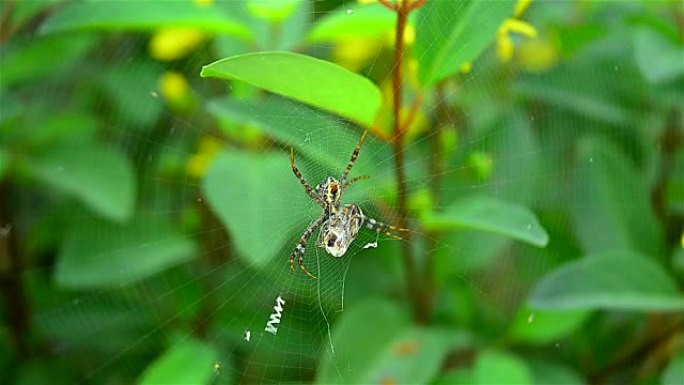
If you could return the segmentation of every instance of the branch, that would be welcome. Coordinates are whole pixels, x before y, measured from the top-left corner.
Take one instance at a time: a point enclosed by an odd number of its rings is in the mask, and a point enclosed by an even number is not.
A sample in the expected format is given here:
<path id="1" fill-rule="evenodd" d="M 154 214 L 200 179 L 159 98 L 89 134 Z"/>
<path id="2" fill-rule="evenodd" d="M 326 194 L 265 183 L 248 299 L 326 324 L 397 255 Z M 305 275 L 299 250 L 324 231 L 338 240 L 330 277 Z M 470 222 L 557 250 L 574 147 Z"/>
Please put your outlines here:
<path id="1" fill-rule="evenodd" d="M 397 11 L 397 5 L 395 4 L 390 3 L 389 0 L 378 0 L 379 2 L 387 8 L 393 11 Z"/>
<path id="2" fill-rule="evenodd" d="M 404 53 L 404 35 L 408 14 L 410 10 L 408 0 L 402 0 L 396 9 L 397 15 L 394 63 L 392 72 L 393 86 L 393 124 L 394 136 L 393 141 L 397 188 L 399 217 L 398 227 L 409 228 L 408 219 L 407 189 L 403 146 L 405 130 L 400 119 L 400 113 L 402 97 L 402 83 L 401 72 Z M 406 283 L 406 289 L 413 304 L 414 318 L 421 323 L 425 323 L 429 316 L 429 306 L 422 293 L 411 242 L 411 233 L 407 233 L 406 240 L 401 243 Z"/>

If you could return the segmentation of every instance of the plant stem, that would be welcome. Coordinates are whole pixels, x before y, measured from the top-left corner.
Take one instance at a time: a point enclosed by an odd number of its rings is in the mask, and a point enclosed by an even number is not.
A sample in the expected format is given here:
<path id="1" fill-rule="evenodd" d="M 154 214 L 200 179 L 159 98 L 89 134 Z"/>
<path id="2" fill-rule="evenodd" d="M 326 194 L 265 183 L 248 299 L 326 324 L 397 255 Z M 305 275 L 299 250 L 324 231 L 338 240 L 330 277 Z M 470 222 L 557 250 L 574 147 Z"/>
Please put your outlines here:
<path id="1" fill-rule="evenodd" d="M 22 261 L 19 254 L 20 250 L 16 230 L 12 221 L 13 215 L 10 204 L 12 188 L 6 179 L 0 186 L 0 292 L 4 300 L 8 326 L 10 337 L 19 357 L 26 358 L 30 354 L 27 338 L 30 317 L 28 301 L 26 297 L 21 276 L 22 266 Z"/>
<path id="2" fill-rule="evenodd" d="M 407 0 L 401 0 L 401 3 L 395 4 L 397 16 L 394 63 L 392 75 L 393 83 L 393 115 L 394 133 L 393 144 L 397 186 L 399 219 L 398 226 L 404 228 L 408 228 L 408 217 L 407 190 L 405 170 L 403 141 L 406 130 L 400 119 L 400 113 L 402 97 L 402 61 L 404 53 L 404 35 L 408 14 L 411 10 Z M 416 268 L 415 259 L 408 232 L 406 241 L 401 243 L 407 290 L 413 305 L 414 319 L 420 323 L 425 323 L 429 316 L 429 308 L 422 292 Z"/>

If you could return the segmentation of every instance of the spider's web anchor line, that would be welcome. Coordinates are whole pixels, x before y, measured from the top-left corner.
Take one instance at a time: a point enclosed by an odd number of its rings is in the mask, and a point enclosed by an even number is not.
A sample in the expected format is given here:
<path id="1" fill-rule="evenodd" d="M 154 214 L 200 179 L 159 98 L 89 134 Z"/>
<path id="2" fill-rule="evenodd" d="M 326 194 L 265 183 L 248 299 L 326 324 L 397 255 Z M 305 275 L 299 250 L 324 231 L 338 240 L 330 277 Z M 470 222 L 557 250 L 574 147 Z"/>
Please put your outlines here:
<path id="1" fill-rule="evenodd" d="M 279 295 L 276 300 L 276 304 L 273 309 L 274 309 L 274 313 L 271 314 L 269 319 L 264 330 L 269 333 L 275 336 L 277 333 L 278 329 L 276 325 L 280 323 L 285 302 L 285 300 Z"/>

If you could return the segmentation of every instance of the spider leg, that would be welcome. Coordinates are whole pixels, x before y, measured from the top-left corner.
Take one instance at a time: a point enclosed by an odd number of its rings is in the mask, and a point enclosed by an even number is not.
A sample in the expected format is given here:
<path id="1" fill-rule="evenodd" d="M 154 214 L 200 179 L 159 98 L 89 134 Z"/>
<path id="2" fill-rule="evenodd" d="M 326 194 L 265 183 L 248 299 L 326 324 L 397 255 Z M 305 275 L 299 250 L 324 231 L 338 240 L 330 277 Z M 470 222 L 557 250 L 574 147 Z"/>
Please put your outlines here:
<path id="1" fill-rule="evenodd" d="M 340 181 L 341 186 L 345 186 L 347 183 L 347 178 L 358 156 L 361 147 L 365 139 L 367 134 L 367 129 L 362 135 L 357 144 L 357 145 L 345 170 Z"/>
<path id="2" fill-rule="evenodd" d="M 310 277 L 314 279 L 319 279 L 309 272 L 306 268 L 304 264 L 304 257 L 307 243 L 312 235 L 321 225 L 324 221 L 327 216 L 323 215 L 317 219 L 309 225 L 309 227 L 305 231 L 300 238 L 300 240 L 293 251 L 290 257 L 289 261 L 291 269 L 294 273 L 295 269 L 294 266 L 295 258 L 297 258 L 299 267 Z"/>
<path id="3" fill-rule="evenodd" d="M 296 167 L 295 162 L 294 150 L 291 146 L 290 157 L 290 162 L 292 170 L 295 175 L 303 186 L 306 192 L 311 198 L 313 200 L 318 203 L 321 207 L 325 208 L 325 202 L 320 198 L 309 184 L 302 175 L 298 168 Z"/>
<path id="4" fill-rule="evenodd" d="M 395 239 L 401 240 L 404 239 L 397 235 L 390 232 L 391 231 L 405 232 L 409 232 L 410 230 L 405 228 L 401 228 L 383 223 L 374 219 L 369 217 L 365 217 L 364 223 L 367 228 L 376 232 L 377 233 L 381 233 Z"/>
<path id="5" fill-rule="evenodd" d="M 345 188 L 359 181 L 364 180 L 370 179 L 370 176 L 366 175 L 362 175 L 362 176 L 355 177 L 353 178 L 344 185 L 343 184 L 343 188 Z"/>

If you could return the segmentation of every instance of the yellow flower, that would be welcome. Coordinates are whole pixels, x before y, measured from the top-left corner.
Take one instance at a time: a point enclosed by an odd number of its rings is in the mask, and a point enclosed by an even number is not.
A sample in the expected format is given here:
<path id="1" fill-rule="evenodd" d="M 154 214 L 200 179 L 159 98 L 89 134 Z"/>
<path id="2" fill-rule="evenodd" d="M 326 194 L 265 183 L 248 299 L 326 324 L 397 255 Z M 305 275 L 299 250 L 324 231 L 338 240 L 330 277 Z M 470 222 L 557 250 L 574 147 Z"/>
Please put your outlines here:
<path id="1" fill-rule="evenodd" d="M 558 60 L 556 49 L 552 42 L 547 39 L 535 38 L 522 42 L 519 49 L 518 61 L 525 70 L 535 72 L 544 71 L 555 65 Z"/>
<path id="2" fill-rule="evenodd" d="M 507 62 L 512 59 L 514 52 L 514 44 L 510 34 L 512 33 L 516 33 L 526 37 L 533 38 L 537 36 L 537 30 L 530 24 L 522 20 L 518 19 L 527 8 L 531 2 L 531 0 L 519 0 L 514 11 L 514 17 L 506 19 L 501 25 L 497 32 L 497 52 L 499 57 L 503 62 Z"/>
<path id="3" fill-rule="evenodd" d="M 159 88 L 163 96 L 169 103 L 176 104 L 182 102 L 188 94 L 189 87 L 186 79 L 183 74 L 175 71 L 166 71 L 159 80 Z"/>
<path id="4" fill-rule="evenodd" d="M 411 46 L 415 42 L 416 32 L 415 28 L 411 23 L 407 23 L 405 27 L 404 34 L 404 42 L 406 46 Z M 394 47 L 396 38 L 395 33 L 397 32 L 393 29 L 387 32 L 387 37 L 386 41 L 388 46 Z"/>
<path id="5" fill-rule="evenodd" d="M 158 60 L 169 61 L 181 58 L 190 52 L 206 39 L 203 32 L 197 29 L 191 28 L 167 28 L 156 31 L 152 37 L 149 44 L 149 52 L 152 57 Z"/>
<path id="6" fill-rule="evenodd" d="M 357 71 L 364 67 L 373 58 L 377 55 L 381 44 L 378 39 L 358 38 L 353 38 L 338 42 L 334 47 L 333 52 L 333 60 L 342 66 L 352 71 Z"/>
<path id="7" fill-rule="evenodd" d="M 516 5 L 514 11 L 514 15 L 512 15 L 516 18 L 520 18 L 524 12 L 529 6 L 531 4 L 532 0 L 519 0 Z"/>
<path id="8" fill-rule="evenodd" d="M 215 0 L 194 0 L 195 4 L 196 4 L 201 7 L 208 7 L 213 5 L 214 1 Z"/>
<path id="9" fill-rule="evenodd" d="M 207 135 L 199 139 L 196 153 L 189 158 L 187 166 L 187 171 L 190 176 L 201 178 L 205 174 L 213 159 L 221 148 L 221 144 L 219 140 L 211 136 Z"/>

